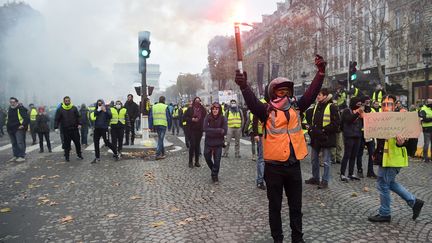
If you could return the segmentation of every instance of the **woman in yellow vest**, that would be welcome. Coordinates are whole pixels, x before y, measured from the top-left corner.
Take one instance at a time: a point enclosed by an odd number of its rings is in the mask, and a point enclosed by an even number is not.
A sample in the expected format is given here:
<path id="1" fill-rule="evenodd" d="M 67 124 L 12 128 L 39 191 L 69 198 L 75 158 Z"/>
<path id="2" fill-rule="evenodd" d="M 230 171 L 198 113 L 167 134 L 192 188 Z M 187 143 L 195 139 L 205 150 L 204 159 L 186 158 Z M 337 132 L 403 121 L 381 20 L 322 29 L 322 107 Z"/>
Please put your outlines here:
<path id="1" fill-rule="evenodd" d="M 36 143 L 36 138 L 37 132 L 35 128 L 36 126 L 36 117 L 38 113 L 38 112 L 34 104 L 29 104 L 30 112 L 29 110 L 30 124 L 30 131 L 32 139 L 32 145 L 35 145 Z"/>
<path id="2" fill-rule="evenodd" d="M 256 98 L 252 90 L 247 83 L 247 74 L 236 71 L 235 82 L 239 85 L 247 105 L 253 114 L 264 124 L 263 147 L 265 166 L 264 173 L 264 177 L 267 187 L 267 195 L 269 202 L 269 219 L 271 234 L 275 242 L 282 242 L 284 237 L 282 232 L 281 211 L 283 191 L 284 189 L 288 200 L 292 242 L 303 242 L 302 219 L 302 180 L 300 164 L 300 160 L 304 159 L 307 155 L 307 145 L 301 127 L 300 113 L 304 112 L 314 101 L 318 94 L 324 80 L 326 63 L 321 56 L 317 55 L 315 59 L 315 64 L 318 68 L 318 72 L 308 89 L 298 102 L 293 98 L 293 82 L 285 78 L 277 78 L 269 83 L 266 94 L 268 103 L 264 104 Z"/>
<path id="3" fill-rule="evenodd" d="M 110 108 L 112 116 L 111 121 L 110 119 L 111 135 L 112 145 L 115 147 L 120 157 L 121 155 L 122 148 L 123 144 L 123 140 L 125 132 L 125 127 L 129 125 L 129 121 L 127 111 L 127 109 L 125 108 L 120 100 L 117 100 L 115 106 Z"/>
<path id="4" fill-rule="evenodd" d="M 422 200 L 418 199 L 412 194 L 406 190 L 403 186 L 396 181 L 396 177 L 399 173 L 402 167 L 408 167 L 408 157 L 405 145 L 408 140 L 398 135 L 396 138 L 384 139 L 377 139 L 377 147 L 374 154 L 375 163 L 379 165 L 377 184 L 377 188 L 380 194 L 380 207 L 377 215 L 368 217 L 368 220 L 372 222 L 390 222 L 391 218 L 391 198 L 390 191 L 394 192 L 407 202 L 408 205 L 412 208 L 413 212 L 412 220 L 415 220 L 419 215 L 424 203 Z M 383 112 L 394 112 L 396 98 L 392 95 L 387 95 L 383 97 L 382 108 Z"/>

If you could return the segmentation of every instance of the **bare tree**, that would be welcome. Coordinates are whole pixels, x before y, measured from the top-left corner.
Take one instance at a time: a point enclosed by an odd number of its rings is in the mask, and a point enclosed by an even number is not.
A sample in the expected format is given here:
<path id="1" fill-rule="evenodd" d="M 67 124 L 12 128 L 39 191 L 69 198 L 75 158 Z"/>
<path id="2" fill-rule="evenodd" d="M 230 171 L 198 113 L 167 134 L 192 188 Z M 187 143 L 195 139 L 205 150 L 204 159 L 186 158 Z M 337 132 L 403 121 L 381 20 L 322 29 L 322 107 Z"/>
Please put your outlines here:
<path id="1" fill-rule="evenodd" d="M 233 37 L 216 36 L 208 43 L 208 59 L 209 67 L 211 78 L 213 82 L 218 82 L 218 86 L 219 90 L 225 90 L 227 81 L 233 78 L 233 75 L 236 68 L 235 42 Z"/>
<path id="2" fill-rule="evenodd" d="M 202 80 L 201 79 L 199 74 L 193 74 L 188 73 L 184 74 L 181 74 L 177 77 L 177 81 L 176 85 L 179 92 L 183 95 L 187 95 L 189 99 L 195 96 L 198 90 L 203 88 Z"/>

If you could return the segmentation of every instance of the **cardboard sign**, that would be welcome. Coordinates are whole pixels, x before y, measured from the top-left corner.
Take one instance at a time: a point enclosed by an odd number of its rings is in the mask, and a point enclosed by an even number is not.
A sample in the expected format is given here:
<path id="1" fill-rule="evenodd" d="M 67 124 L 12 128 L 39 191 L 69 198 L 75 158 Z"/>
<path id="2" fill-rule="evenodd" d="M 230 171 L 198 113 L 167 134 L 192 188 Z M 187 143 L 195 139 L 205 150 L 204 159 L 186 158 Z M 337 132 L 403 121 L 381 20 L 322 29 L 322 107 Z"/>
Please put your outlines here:
<path id="1" fill-rule="evenodd" d="M 379 112 L 375 113 L 364 113 L 364 138 L 377 138 L 384 139 L 393 138 L 399 135 L 405 138 L 418 138 L 422 131 L 420 120 L 418 116 L 417 112 Z"/>

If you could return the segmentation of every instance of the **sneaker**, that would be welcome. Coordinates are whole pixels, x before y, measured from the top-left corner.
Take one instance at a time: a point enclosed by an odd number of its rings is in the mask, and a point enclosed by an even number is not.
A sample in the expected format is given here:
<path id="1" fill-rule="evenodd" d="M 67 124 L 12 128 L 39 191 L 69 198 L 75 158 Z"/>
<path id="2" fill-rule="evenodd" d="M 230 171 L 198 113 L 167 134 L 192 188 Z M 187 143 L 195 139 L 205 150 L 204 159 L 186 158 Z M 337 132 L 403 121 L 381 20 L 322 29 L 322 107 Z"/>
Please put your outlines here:
<path id="1" fill-rule="evenodd" d="M 257 188 L 262 190 L 266 190 L 266 187 L 262 181 L 261 183 L 259 183 L 257 184 Z"/>
<path id="2" fill-rule="evenodd" d="M 52 153 L 52 150 L 50 149 L 47 151 L 50 153 Z"/>
<path id="3" fill-rule="evenodd" d="M 68 162 L 70 161 L 69 157 L 65 157 L 65 161 Z"/>
<path id="4" fill-rule="evenodd" d="M 416 199 L 415 203 L 413 207 L 413 214 L 412 219 L 415 220 L 416 220 L 416 219 L 420 214 L 422 208 L 424 204 L 424 201 L 420 200 L 421 199 Z"/>
<path id="5" fill-rule="evenodd" d="M 122 145 L 126 146 L 129 146 L 129 143 L 125 143 Z"/>
<path id="6" fill-rule="evenodd" d="M 364 176 L 362 172 L 358 172 L 357 175 L 359 178 L 364 178 Z"/>
<path id="7" fill-rule="evenodd" d="M 318 184 L 318 189 L 327 189 L 328 187 L 328 182 L 324 180 L 323 179 L 319 185 Z"/>
<path id="8" fill-rule="evenodd" d="M 189 162 L 189 168 L 194 168 L 194 166 L 192 162 Z"/>
<path id="9" fill-rule="evenodd" d="M 348 182 L 348 178 L 344 175 L 340 175 L 340 180 L 344 182 Z"/>
<path id="10" fill-rule="evenodd" d="M 157 157 L 156 155 L 155 160 L 160 160 L 165 158 L 161 155 L 158 156 Z"/>
<path id="11" fill-rule="evenodd" d="M 82 160 L 84 159 L 81 154 L 78 154 L 77 157 L 77 159 Z"/>
<path id="12" fill-rule="evenodd" d="M 360 180 L 360 178 L 354 175 L 348 175 L 348 178 L 351 180 Z"/>
<path id="13" fill-rule="evenodd" d="M 16 162 L 24 162 L 25 160 L 26 159 L 22 157 L 18 157 L 15 161 Z"/>
<path id="14" fill-rule="evenodd" d="M 367 174 L 368 179 L 369 178 L 376 179 L 377 178 L 376 174 Z"/>
<path id="15" fill-rule="evenodd" d="M 374 216 L 369 216 L 368 219 L 370 222 L 390 222 L 391 220 L 391 216 L 382 216 L 378 214 Z"/>
<path id="16" fill-rule="evenodd" d="M 340 160 L 336 160 L 336 164 L 341 164 L 341 161 Z"/>
<path id="17" fill-rule="evenodd" d="M 218 176 L 212 176 L 212 180 L 215 185 L 218 185 L 219 183 Z"/>
<path id="18" fill-rule="evenodd" d="M 13 157 L 7 162 L 12 162 L 16 161 L 17 158 L 18 160 L 18 157 Z"/>
<path id="19" fill-rule="evenodd" d="M 45 151 L 43 150 L 39 150 L 39 153 L 43 153 Z"/>
<path id="20" fill-rule="evenodd" d="M 312 177 L 313 178 L 311 178 L 307 180 L 305 180 L 305 184 L 318 185 L 320 184 L 320 181 Z"/>
<path id="21" fill-rule="evenodd" d="M 252 155 L 251 159 L 252 161 L 256 161 L 257 157 L 256 155 Z"/>
<path id="22" fill-rule="evenodd" d="M 90 163 L 92 164 L 96 164 L 94 163 L 100 162 L 100 159 L 96 158 Z"/>
<path id="23" fill-rule="evenodd" d="M 196 162 L 195 163 L 195 167 L 201 167 L 200 163 L 198 161 Z"/>
<path id="24" fill-rule="evenodd" d="M 119 160 L 119 155 L 117 154 L 114 155 L 114 160 L 117 161 Z"/>

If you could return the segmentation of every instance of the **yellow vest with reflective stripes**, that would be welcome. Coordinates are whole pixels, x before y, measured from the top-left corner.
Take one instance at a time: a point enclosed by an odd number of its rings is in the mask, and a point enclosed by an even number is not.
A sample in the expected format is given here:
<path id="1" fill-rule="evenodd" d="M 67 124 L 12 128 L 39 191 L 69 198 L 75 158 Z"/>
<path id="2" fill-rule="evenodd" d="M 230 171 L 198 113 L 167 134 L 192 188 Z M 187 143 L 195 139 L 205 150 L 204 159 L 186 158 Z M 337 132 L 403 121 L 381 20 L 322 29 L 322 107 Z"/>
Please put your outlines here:
<path id="1" fill-rule="evenodd" d="M 173 118 L 178 118 L 179 114 L 179 108 L 177 108 L 173 110 Z"/>
<path id="2" fill-rule="evenodd" d="M 36 118 L 37 114 L 38 114 L 36 109 L 34 108 L 32 108 L 30 112 L 30 121 L 36 121 Z"/>
<path id="3" fill-rule="evenodd" d="M 354 89 L 354 94 L 351 96 L 354 97 L 358 96 L 359 92 L 359 90 L 356 86 Z"/>
<path id="4" fill-rule="evenodd" d="M 111 109 L 112 117 L 110 121 L 110 125 L 117 124 L 118 124 L 118 122 L 122 123 L 124 126 L 126 123 L 126 116 L 127 110 L 126 108 L 122 108 L 118 111 L 117 109 L 112 107 Z"/>
<path id="5" fill-rule="evenodd" d="M 323 122 L 322 127 L 324 127 L 330 124 L 330 105 L 332 104 L 328 103 L 325 108 L 323 118 Z M 315 105 L 312 118 L 312 123 L 314 126 L 314 121 L 315 113 L 318 105 L 319 104 Z"/>
<path id="6" fill-rule="evenodd" d="M 182 107 L 183 117 L 188 108 L 186 107 Z M 186 126 L 187 123 L 186 120 L 183 120 L 182 125 L 185 126 Z"/>
<path id="7" fill-rule="evenodd" d="M 378 91 L 373 92 L 372 99 L 372 100 L 376 101 L 375 100 L 379 102 L 380 104 L 382 101 L 382 96 L 383 92 L 380 90 Z"/>
<path id="8" fill-rule="evenodd" d="M 250 123 L 248 127 L 248 131 L 251 131 L 253 126 L 253 121 L 254 117 L 253 112 L 252 114 L 250 111 L 249 116 Z M 262 122 L 258 119 L 258 135 L 262 135 L 263 133 L 263 126 Z"/>
<path id="9" fill-rule="evenodd" d="M 17 113 L 19 122 L 22 126 L 23 122 L 23 118 L 20 113 L 19 109 L 17 107 Z"/>
<path id="10" fill-rule="evenodd" d="M 425 105 L 423 106 L 422 106 L 420 110 L 423 111 L 425 111 L 426 115 L 426 118 L 432 118 L 432 108 L 430 108 Z M 432 122 L 422 122 L 422 127 L 432 127 Z"/>
<path id="11" fill-rule="evenodd" d="M 241 117 L 240 112 L 232 112 L 229 110 L 227 114 L 228 118 L 228 127 L 233 128 L 240 128 L 241 126 Z"/>
<path id="12" fill-rule="evenodd" d="M 337 105 L 339 106 L 343 105 L 346 101 L 346 92 L 341 92 L 339 95 L 339 96 L 337 100 Z"/>
<path id="13" fill-rule="evenodd" d="M 407 151 L 405 147 L 398 147 L 396 143 L 396 138 L 392 138 L 385 141 L 383 159 L 382 167 L 407 167 L 408 165 L 408 158 Z"/>
<path id="14" fill-rule="evenodd" d="M 154 105 L 153 104 L 152 110 L 153 122 L 153 126 L 163 126 L 167 127 L 168 125 L 166 113 L 167 105 L 162 103 L 158 103 Z"/>

